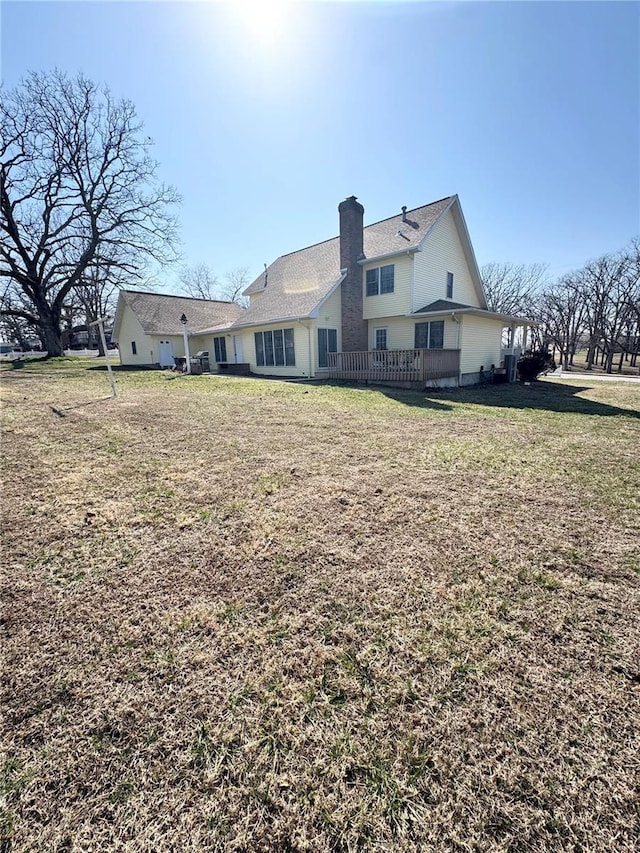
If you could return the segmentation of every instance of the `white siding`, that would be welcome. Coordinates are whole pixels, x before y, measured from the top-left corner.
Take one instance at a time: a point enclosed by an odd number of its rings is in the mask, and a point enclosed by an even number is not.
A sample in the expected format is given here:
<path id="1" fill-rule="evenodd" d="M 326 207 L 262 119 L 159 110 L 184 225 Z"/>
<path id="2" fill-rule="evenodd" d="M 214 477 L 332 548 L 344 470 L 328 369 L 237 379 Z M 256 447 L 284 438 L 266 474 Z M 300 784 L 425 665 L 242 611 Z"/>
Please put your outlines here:
<path id="1" fill-rule="evenodd" d="M 146 335 L 138 319 L 125 302 L 123 308 L 118 337 L 118 346 L 121 365 L 130 366 L 147 366 L 155 364 L 158 358 L 157 347 L 154 351 L 155 344 L 151 336 Z M 132 354 L 132 341 L 136 346 L 136 354 Z"/>
<path id="2" fill-rule="evenodd" d="M 320 377 L 324 374 L 326 370 L 318 368 L 318 328 L 329 328 L 337 330 L 337 344 L 338 352 L 342 350 L 341 307 L 341 287 L 338 287 L 331 296 L 326 299 L 319 308 L 318 317 L 314 322 L 312 333 L 312 376 L 316 371 L 320 370 Z"/>
<path id="3" fill-rule="evenodd" d="M 374 328 L 387 327 L 387 349 L 413 349 L 415 344 L 415 326 L 417 322 L 427 322 L 426 318 L 390 317 L 369 320 L 368 342 L 370 350 L 375 347 L 374 334 Z M 434 320 L 444 320 L 444 349 L 458 349 L 458 324 L 446 318 L 438 317 Z"/>
<path id="4" fill-rule="evenodd" d="M 310 348 L 313 352 L 313 337 L 315 333 L 315 321 L 305 319 L 304 323 L 299 321 L 287 321 L 271 325 L 256 326 L 239 332 L 242 336 L 243 354 L 245 362 L 249 362 L 251 371 L 256 374 L 289 377 L 300 377 L 309 376 L 310 364 Z M 289 328 L 294 328 L 295 366 L 271 366 L 257 367 L 254 332 L 261 332 Z"/>
<path id="5" fill-rule="evenodd" d="M 471 315 L 460 315 L 461 323 L 461 374 L 480 372 L 481 365 L 487 372 L 493 364 L 499 367 L 501 356 L 501 342 L 502 322 Z"/>
<path id="6" fill-rule="evenodd" d="M 370 319 L 386 317 L 396 315 L 404 315 L 410 313 L 411 307 L 411 283 L 413 263 L 411 255 L 402 255 L 382 261 L 368 263 L 363 266 L 363 319 Z M 385 266 L 394 264 L 394 293 L 382 294 L 366 297 L 366 270 Z"/>
<path id="7" fill-rule="evenodd" d="M 415 253 L 415 277 L 412 310 L 416 311 L 437 300 L 447 298 L 447 272 L 451 272 L 454 276 L 452 301 L 476 307 L 482 307 L 476 291 L 452 212 L 449 210 L 439 221 L 426 239 L 423 251 Z"/>

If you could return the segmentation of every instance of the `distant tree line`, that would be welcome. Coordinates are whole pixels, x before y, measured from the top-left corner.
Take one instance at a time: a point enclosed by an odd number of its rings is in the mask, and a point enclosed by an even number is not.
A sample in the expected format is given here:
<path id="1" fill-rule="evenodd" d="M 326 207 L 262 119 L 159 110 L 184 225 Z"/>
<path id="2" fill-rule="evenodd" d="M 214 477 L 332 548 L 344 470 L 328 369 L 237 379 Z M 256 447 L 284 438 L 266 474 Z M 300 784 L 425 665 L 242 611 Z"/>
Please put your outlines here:
<path id="1" fill-rule="evenodd" d="M 489 263 L 481 269 L 489 309 L 502 313 L 529 317 L 539 323 L 533 330 L 533 345 L 540 349 L 551 348 L 559 354 L 561 365 L 566 369 L 573 365 L 576 353 L 585 351 L 585 369 L 601 366 L 606 372 L 621 371 L 625 363 L 637 368 L 640 349 L 640 241 L 635 239 L 624 249 L 589 261 L 581 268 L 554 281 L 549 280 L 546 267 L 542 264 L 524 265 L 505 263 Z"/>

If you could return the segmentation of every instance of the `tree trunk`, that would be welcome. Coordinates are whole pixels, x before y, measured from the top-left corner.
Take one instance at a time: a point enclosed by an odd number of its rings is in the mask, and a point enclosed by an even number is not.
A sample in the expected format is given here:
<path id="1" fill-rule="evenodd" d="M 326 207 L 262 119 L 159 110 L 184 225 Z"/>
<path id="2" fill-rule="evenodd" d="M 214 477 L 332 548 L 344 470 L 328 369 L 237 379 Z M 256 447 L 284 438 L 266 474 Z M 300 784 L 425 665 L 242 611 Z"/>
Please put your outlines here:
<path id="1" fill-rule="evenodd" d="M 40 326 L 41 334 L 48 357 L 58 357 L 64 355 L 62 336 L 59 322 L 55 323 L 55 319 L 50 311 L 40 313 Z"/>

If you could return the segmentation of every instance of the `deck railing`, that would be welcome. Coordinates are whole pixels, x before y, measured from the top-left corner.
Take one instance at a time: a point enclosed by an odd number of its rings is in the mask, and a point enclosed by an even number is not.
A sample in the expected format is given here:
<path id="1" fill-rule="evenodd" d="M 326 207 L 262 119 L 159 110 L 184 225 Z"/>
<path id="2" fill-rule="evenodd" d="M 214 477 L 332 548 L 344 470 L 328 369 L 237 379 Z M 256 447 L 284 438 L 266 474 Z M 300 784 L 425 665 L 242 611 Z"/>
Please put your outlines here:
<path id="1" fill-rule="evenodd" d="M 328 353 L 328 378 L 370 382 L 402 382 L 419 383 L 431 380 L 458 376 L 460 363 L 460 349 L 410 349 L 408 350 L 379 350 L 352 352 Z"/>

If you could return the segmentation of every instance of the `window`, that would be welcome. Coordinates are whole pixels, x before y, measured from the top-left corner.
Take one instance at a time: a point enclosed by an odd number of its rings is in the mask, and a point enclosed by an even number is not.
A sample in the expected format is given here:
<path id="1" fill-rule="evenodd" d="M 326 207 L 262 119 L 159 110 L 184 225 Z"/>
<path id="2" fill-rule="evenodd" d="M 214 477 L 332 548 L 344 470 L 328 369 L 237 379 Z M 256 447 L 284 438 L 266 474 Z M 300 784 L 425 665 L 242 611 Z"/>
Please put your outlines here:
<path id="1" fill-rule="evenodd" d="M 428 348 L 429 349 L 442 349 L 444 346 L 444 321 L 433 321 L 426 323 L 417 323 L 415 327 L 415 337 L 414 344 L 416 349 Z"/>
<path id="2" fill-rule="evenodd" d="M 254 333 L 257 366 L 295 366 L 294 332 L 293 328 Z"/>
<path id="3" fill-rule="evenodd" d="M 447 272 L 446 296 L 449 300 L 453 298 L 453 277 L 454 279 L 453 273 Z"/>
<path id="4" fill-rule="evenodd" d="M 226 348 L 226 342 L 224 337 L 214 337 L 214 343 L 215 361 L 218 363 L 227 361 Z"/>
<path id="5" fill-rule="evenodd" d="M 132 353 L 133 355 L 137 355 L 137 349 L 136 342 L 134 341 L 131 342 L 131 347 Z"/>
<path id="6" fill-rule="evenodd" d="M 393 293 L 394 289 L 394 266 L 391 265 L 380 267 L 380 294 L 389 293 Z"/>
<path id="7" fill-rule="evenodd" d="M 318 368 L 324 368 L 328 367 L 328 353 L 333 353 L 337 352 L 337 329 L 318 328 Z"/>
<path id="8" fill-rule="evenodd" d="M 366 272 L 366 296 L 372 296 L 387 293 L 394 293 L 394 265 L 387 265 L 382 267 L 368 270 Z"/>
<path id="9" fill-rule="evenodd" d="M 374 350 L 387 350 L 387 327 L 374 328 Z"/>

